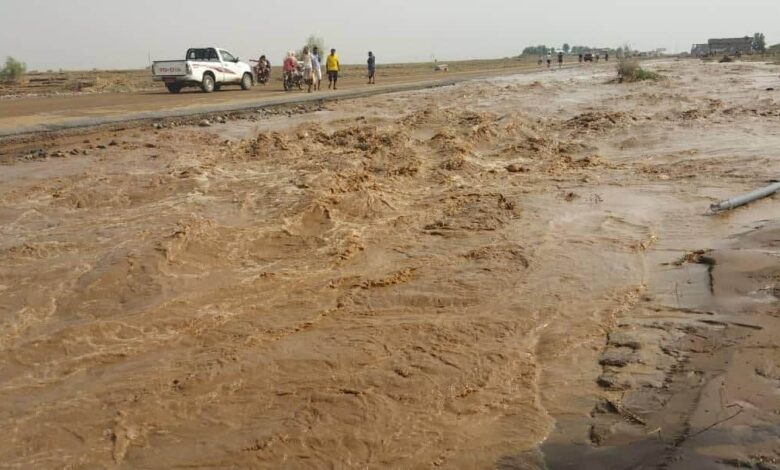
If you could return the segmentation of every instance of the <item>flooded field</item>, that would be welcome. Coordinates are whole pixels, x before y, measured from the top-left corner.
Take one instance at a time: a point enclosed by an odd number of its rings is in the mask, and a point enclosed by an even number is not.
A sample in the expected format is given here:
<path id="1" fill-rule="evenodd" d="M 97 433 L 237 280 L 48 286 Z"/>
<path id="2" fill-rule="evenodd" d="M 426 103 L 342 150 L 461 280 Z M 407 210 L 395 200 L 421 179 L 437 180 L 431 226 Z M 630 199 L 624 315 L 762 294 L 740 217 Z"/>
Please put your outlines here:
<path id="1" fill-rule="evenodd" d="M 656 82 L 616 84 L 612 67 L 574 69 L 470 82 L 446 88 L 329 103 L 286 111 L 212 118 L 213 126 L 151 126 L 7 143 L 0 159 L 0 380 L 0 461 L 11 468 L 638 468 L 718 468 L 722 465 L 780 468 L 780 332 L 777 200 L 770 198 L 717 217 L 705 215 L 709 203 L 763 186 L 780 172 L 780 67 L 757 64 L 706 64 L 695 61 L 658 61 L 649 66 L 667 78 Z"/>

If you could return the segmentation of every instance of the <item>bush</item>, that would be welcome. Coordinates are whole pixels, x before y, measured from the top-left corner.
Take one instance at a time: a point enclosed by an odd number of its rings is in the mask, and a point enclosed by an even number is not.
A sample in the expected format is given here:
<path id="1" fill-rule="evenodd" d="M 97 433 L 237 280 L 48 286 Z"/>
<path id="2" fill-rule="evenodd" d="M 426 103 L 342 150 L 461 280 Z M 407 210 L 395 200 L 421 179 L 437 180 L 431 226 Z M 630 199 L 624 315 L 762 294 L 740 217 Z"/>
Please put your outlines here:
<path id="1" fill-rule="evenodd" d="M 7 57 L 4 67 L 0 71 L 0 81 L 11 82 L 16 82 L 23 76 L 26 71 L 26 65 L 23 63 L 18 61 L 11 57 Z"/>
<path id="2" fill-rule="evenodd" d="M 657 73 L 640 68 L 635 72 L 635 78 L 637 81 L 652 80 L 657 80 L 661 78 L 661 75 Z"/>
<path id="3" fill-rule="evenodd" d="M 642 69 L 637 59 L 626 57 L 620 58 L 617 65 L 618 79 L 619 82 L 631 82 L 649 80 L 657 80 L 661 78 L 661 76 L 654 72 Z"/>
<path id="4" fill-rule="evenodd" d="M 630 81 L 630 79 L 634 78 L 636 73 L 640 68 L 638 60 L 630 58 L 622 58 L 618 60 L 617 67 L 618 76 L 621 81 Z"/>

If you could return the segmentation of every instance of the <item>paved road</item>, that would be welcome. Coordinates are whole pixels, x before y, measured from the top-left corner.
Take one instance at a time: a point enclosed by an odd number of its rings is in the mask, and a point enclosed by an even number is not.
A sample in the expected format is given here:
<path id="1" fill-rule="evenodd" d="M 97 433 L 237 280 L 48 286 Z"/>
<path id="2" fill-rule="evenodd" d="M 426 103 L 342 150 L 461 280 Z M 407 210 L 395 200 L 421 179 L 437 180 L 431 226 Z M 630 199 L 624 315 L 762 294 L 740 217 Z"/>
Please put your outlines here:
<path id="1" fill-rule="evenodd" d="M 52 131 L 149 119 L 186 116 L 206 113 L 234 111 L 281 104 L 292 104 L 313 101 L 360 97 L 376 94 L 450 85 L 471 79 L 539 71 L 538 67 L 525 65 L 512 69 L 507 69 L 457 73 L 414 75 L 402 77 L 391 77 L 382 84 L 370 86 L 357 79 L 345 80 L 338 91 L 325 90 L 314 93 L 297 92 L 285 93 L 274 82 L 265 86 L 255 86 L 252 90 L 243 91 L 236 87 L 232 87 L 207 95 L 194 89 L 175 95 L 163 90 L 133 93 L 93 94 L 26 98 L 0 101 L 0 137 L 5 137 L 39 132 Z"/>

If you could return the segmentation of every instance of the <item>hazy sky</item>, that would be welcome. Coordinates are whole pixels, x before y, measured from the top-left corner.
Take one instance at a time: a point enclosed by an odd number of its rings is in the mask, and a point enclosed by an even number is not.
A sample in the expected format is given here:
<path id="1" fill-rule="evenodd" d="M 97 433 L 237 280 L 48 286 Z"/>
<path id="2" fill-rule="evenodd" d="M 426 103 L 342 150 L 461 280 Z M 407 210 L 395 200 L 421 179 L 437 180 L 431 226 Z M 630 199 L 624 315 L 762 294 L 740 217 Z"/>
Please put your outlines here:
<path id="1" fill-rule="evenodd" d="M 154 60 L 182 58 L 187 47 L 218 45 L 246 59 L 266 52 L 277 65 L 286 49 L 299 48 L 311 32 L 325 38 L 327 46 L 338 48 L 343 62 L 362 62 L 368 50 L 374 50 L 380 62 L 423 61 L 435 56 L 440 59 L 505 57 L 518 54 L 526 44 L 545 44 L 559 47 L 563 43 L 614 47 L 627 43 L 638 49 L 666 48 L 679 51 L 689 50 L 691 44 L 713 37 L 741 36 L 764 31 L 770 44 L 780 42 L 780 0 L 473 0 L 347 0 L 329 1 L 295 0 L 0 0 L 0 57 L 12 55 L 33 69 L 82 68 L 132 68 L 147 65 L 149 53 Z"/>

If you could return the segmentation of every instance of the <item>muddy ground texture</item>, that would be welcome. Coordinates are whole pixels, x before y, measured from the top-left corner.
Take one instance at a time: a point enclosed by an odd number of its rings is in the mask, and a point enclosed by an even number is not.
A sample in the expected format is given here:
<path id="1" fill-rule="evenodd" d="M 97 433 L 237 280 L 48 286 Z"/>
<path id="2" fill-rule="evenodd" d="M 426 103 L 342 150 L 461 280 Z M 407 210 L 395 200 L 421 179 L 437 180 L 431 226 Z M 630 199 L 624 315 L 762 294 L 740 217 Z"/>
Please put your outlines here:
<path id="1" fill-rule="evenodd" d="M 720 216 L 705 215 L 709 203 L 761 186 L 780 174 L 780 100 L 778 66 L 668 61 L 651 65 L 665 80 L 624 85 L 612 83 L 612 69 L 578 69 L 470 82 L 452 87 L 286 109 L 209 117 L 209 122 L 166 121 L 133 128 L 43 136 L 3 142 L 0 152 L 0 361 L 0 462 L 18 468 L 618 468 L 780 468 L 780 285 L 778 201 L 772 197 Z"/>

